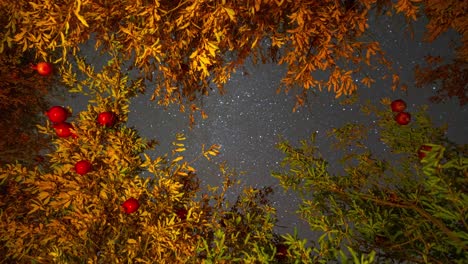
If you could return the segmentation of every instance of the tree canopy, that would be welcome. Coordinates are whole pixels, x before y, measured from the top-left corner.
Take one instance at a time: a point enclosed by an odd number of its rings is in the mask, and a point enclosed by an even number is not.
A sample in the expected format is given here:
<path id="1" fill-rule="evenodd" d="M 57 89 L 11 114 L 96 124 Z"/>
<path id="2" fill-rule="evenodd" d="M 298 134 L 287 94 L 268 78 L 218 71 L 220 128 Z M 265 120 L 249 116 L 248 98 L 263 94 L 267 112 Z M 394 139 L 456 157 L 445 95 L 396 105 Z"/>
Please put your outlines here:
<path id="1" fill-rule="evenodd" d="M 62 72 L 67 70 L 74 55 L 78 54 L 82 44 L 92 39 L 99 50 L 120 55 L 128 64 L 128 71 L 135 68 L 138 78 L 153 81 L 148 85 L 160 105 L 179 104 L 182 111 L 190 104 L 190 111 L 201 110 L 190 103 L 201 94 L 208 94 L 214 85 L 221 92 L 231 73 L 249 57 L 259 61 L 268 61 L 286 65 L 288 70 L 282 81 L 282 86 L 286 92 L 294 88 L 297 95 L 297 107 L 303 104 L 309 90 L 328 90 L 339 96 L 352 94 L 359 85 L 353 81 L 353 74 L 361 72 L 364 65 L 376 67 L 380 64 L 389 68 L 388 76 L 371 76 L 366 72 L 360 81 L 369 87 L 376 78 L 393 78 L 392 90 L 399 86 L 398 73 L 386 58 L 380 44 L 368 36 L 368 18 L 373 13 L 385 15 L 403 14 L 409 23 L 424 15 L 429 18 L 426 35 L 426 40 L 431 41 L 449 30 L 454 30 L 462 35 L 462 44 L 458 49 L 458 57 L 465 63 L 467 56 L 467 44 L 466 21 L 467 5 L 464 1 L 416 0 L 329 0 L 323 1 L 251 0 L 233 1 L 229 0 L 211 1 L 202 0 L 168 1 L 77 0 L 57 1 L 2 1 L 2 19 L 7 27 L 2 31 L 0 51 L 15 44 L 25 50 L 33 47 L 41 59 L 60 63 Z M 322 80 L 312 73 L 320 71 L 327 72 L 328 78 Z"/>
<path id="2" fill-rule="evenodd" d="M 287 66 L 280 90 L 296 92 L 295 109 L 303 104 L 310 90 L 329 90 L 337 96 L 354 94 L 358 86 L 353 77 L 369 68 L 384 66 L 388 68 L 387 76 L 362 75 L 361 83 L 370 87 L 375 78 L 391 78 L 395 90 L 399 85 L 399 77 L 379 44 L 368 35 L 369 15 L 403 15 L 409 24 L 425 15 L 428 19 L 426 37 L 429 42 L 451 29 L 462 36 L 456 59 L 446 64 L 438 58 L 428 57 L 427 64 L 417 69 L 417 86 L 442 81 L 437 100 L 456 95 L 465 104 L 466 54 L 468 2 L 453 0 L 308 0 L 218 0 L 152 1 L 100 0 L 26 1 L 0 1 L 0 56 L 2 113 L 9 116 L 0 120 L 8 141 L 20 131 L 31 132 L 35 152 L 47 145 L 46 154 L 34 164 L 20 155 L 8 157 L 9 145 L 1 142 L 0 197 L 0 263 L 210 263 L 326 263 L 335 261 L 360 263 L 387 262 L 420 263 L 464 263 L 468 260 L 467 211 L 467 146 L 452 143 L 446 136 L 446 127 L 434 125 L 423 107 L 414 112 L 412 122 L 402 125 L 396 121 L 390 98 L 383 98 L 378 106 L 368 103 L 362 106 L 363 114 L 374 115 L 377 122 L 371 125 L 351 123 L 331 130 L 329 135 L 342 155 L 343 174 L 331 174 L 329 164 L 315 145 L 315 135 L 296 144 L 282 138 L 277 147 L 284 155 L 281 169 L 273 174 L 284 189 L 296 192 L 301 198 L 299 214 L 320 237 L 317 241 L 308 241 L 295 234 L 278 235 L 274 231 L 276 213 L 268 198 L 273 189 L 245 187 L 233 203 L 225 194 L 238 183 L 237 173 L 222 162 L 218 168 L 224 183 L 202 192 L 199 183 L 202 172 L 184 157 L 186 137 L 181 134 L 173 135 L 171 152 L 150 157 L 147 152 L 158 146 L 156 140 L 142 138 L 136 129 L 127 125 L 130 98 L 149 89 L 157 103 L 164 106 L 174 104 L 190 114 L 192 123 L 196 111 L 207 117 L 195 98 L 209 95 L 212 88 L 223 92 L 230 75 L 251 58 L 256 62 L 273 62 Z M 66 86 L 70 91 L 89 95 L 88 108 L 77 111 L 69 108 L 66 135 L 51 121 L 34 115 L 46 107 L 45 92 L 59 84 Z M 395 160 L 387 161 L 370 152 L 364 142 L 371 130 L 378 131 L 379 138 L 395 155 Z M 49 77 L 35 75 L 29 64 L 38 59 L 53 63 L 56 71 Z M 106 62 L 98 69 L 87 61 L 84 44 L 93 44 Z M 219 144 L 203 148 L 198 158 L 212 160 L 220 151 Z M 110 113 L 115 118 L 105 126 L 98 120 L 101 113 Z M 14 146 L 17 153 L 26 140 L 20 136 L 20 143 Z M 327 79 L 318 79 L 316 72 L 326 73 Z M 77 165 L 82 162 L 90 165 L 84 170 Z M 32 115 L 24 114 L 28 106 Z M 128 211 L 128 200 L 134 209 Z"/>

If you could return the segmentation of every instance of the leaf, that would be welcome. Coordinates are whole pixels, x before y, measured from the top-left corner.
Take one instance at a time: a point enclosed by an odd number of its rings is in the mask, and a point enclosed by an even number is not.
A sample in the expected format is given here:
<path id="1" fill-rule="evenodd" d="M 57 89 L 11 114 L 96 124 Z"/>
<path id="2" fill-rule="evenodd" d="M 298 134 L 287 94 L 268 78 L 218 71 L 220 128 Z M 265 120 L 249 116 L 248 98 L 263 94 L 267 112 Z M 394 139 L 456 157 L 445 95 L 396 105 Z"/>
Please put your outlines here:
<path id="1" fill-rule="evenodd" d="M 108 198 L 107 194 L 105 190 L 106 189 L 101 189 L 99 195 L 101 199 L 107 200 Z"/>
<path id="2" fill-rule="evenodd" d="M 183 147 L 179 148 L 178 148 L 173 151 L 177 152 L 183 152 L 187 149 Z"/>
<path id="3" fill-rule="evenodd" d="M 375 80 L 367 76 L 365 77 L 361 80 L 361 84 L 362 83 L 368 87 L 370 87 L 372 84 L 373 82 L 374 84 Z"/>
<path id="4" fill-rule="evenodd" d="M 185 157 L 182 156 L 180 156 L 172 160 L 173 163 L 175 163 L 183 159 Z"/>
<path id="5" fill-rule="evenodd" d="M 180 171 L 179 171 L 175 174 L 182 176 L 188 176 L 188 173 Z"/>
<path id="6" fill-rule="evenodd" d="M 77 6 L 75 10 L 74 11 L 75 16 L 78 18 L 78 19 L 84 26 L 89 27 L 89 26 L 85 19 L 79 14 L 81 7 L 81 0 L 78 0 L 77 2 Z"/>
<path id="7" fill-rule="evenodd" d="M 236 20 L 235 18 L 235 14 L 234 10 L 230 8 L 225 7 L 223 8 L 228 15 L 230 19 L 230 20 L 234 21 Z"/>

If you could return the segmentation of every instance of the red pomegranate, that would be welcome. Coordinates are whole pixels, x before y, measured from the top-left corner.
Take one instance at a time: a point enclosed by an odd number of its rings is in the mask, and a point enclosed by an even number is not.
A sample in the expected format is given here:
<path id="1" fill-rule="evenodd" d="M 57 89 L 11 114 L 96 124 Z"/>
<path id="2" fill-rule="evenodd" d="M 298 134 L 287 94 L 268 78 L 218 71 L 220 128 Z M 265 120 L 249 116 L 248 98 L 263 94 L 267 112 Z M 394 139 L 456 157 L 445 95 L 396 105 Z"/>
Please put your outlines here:
<path id="1" fill-rule="evenodd" d="M 433 149 L 432 148 L 431 146 L 424 145 L 420 146 L 420 147 L 418 151 L 418 157 L 421 161 L 427 154 L 425 153 L 428 152 Z"/>
<path id="2" fill-rule="evenodd" d="M 73 127 L 70 123 L 64 122 L 61 123 L 55 124 L 54 123 L 53 127 L 55 130 L 57 136 L 62 138 L 66 138 L 70 136 L 71 136 L 76 139 L 76 135 L 72 133 L 71 129 L 73 129 Z"/>
<path id="3" fill-rule="evenodd" d="M 92 168 L 92 164 L 87 160 L 80 160 L 82 161 L 78 161 L 75 165 L 75 170 L 79 175 L 83 175 L 89 172 Z"/>
<path id="4" fill-rule="evenodd" d="M 137 211 L 140 205 L 139 204 L 138 200 L 132 197 L 128 199 L 122 204 L 123 210 L 124 208 L 125 213 L 129 214 L 133 213 Z"/>
<path id="5" fill-rule="evenodd" d="M 401 100 L 402 99 L 398 99 L 391 102 L 391 108 L 393 112 L 402 112 L 406 109 L 406 105 L 405 101 Z"/>
<path id="6" fill-rule="evenodd" d="M 117 116 L 113 112 L 109 111 L 105 112 L 103 112 L 98 115 L 97 120 L 100 125 L 107 127 L 111 127 L 115 124 L 117 120 Z"/>
<path id="7" fill-rule="evenodd" d="M 38 74 L 39 74 L 43 76 L 48 76 L 52 74 L 53 70 L 53 66 L 51 63 L 45 62 L 40 62 L 35 65 L 33 65 L 30 67 L 38 72 Z"/>
<path id="8" fill-rule="evenodd" d="M 46 114 L 50 121 L 54 123 L 61 123 L 65 121 L 67 119 L 68 115 L 68 111 L 64 107 L 58 106 L 52 106 L 46 113 Z"/>
<path id="9" fill-rule="evenodd" d="M 395 116 L 395 120 L 398 124 L 402 125 L 406 125 L 410 123 L 411 119 L 411 115 L 409 113 L 405 112 L 400 112 Z"/>

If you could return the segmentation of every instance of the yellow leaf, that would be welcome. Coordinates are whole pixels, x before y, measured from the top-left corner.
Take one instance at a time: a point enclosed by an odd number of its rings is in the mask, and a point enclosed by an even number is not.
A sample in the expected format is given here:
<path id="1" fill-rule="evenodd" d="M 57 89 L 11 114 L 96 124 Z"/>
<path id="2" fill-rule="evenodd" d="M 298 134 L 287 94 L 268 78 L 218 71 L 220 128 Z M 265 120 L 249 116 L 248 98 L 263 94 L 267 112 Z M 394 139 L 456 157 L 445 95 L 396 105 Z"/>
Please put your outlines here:
<path id="1" fill-rule="evenodd" d="M 188 176 L 188 173 L 179 171 L 178 173 L 177 171 L 177 175 L 184 176 Z"/>
<path id="2" fill-rule="evenodd" d="M 208 115 L 206 114 L 207 113 L 202 110 L 201 113 L 202 118 L 204 119 L 208 118 Z"/>
<path id="3" fill-rule="evenodd" d="M 179 161 L 183 159 L 185 157 L 182 156 L 180 156 L 176 158 L 171 162 L 175 162 L 174 163 Z"/>
<path id="4" fill-rule="evenodd" d="M 24 34 L 28 31 L 25 30 L 21 30 L 23 31 L 15 35 L 13 39 L 14 39 L 14 41 L 18 42 L 22 39 L 24 38 Z"/>
<path id="5" fill-rule="evenodd" d="M 40 192 L 37 198 L 42 201 L 46 198 L 49 197 L 49 193 L 47 192 Z"/>
<path id="6" fill-rule="evenodd" d="M 256 45 L 258 41 L 259 38 L 258 37 L 256 38 L 255 39 L 252 44 L 251 46 L 252 50 Z"/>
<path id="7" fill-rule="evenodd" d="M 186 169 L 190 172 L 196 172 L 196 170 L 192 167 L 188 165 L 187 164 L 187 168 Z"/>
<path id="8" fill-rule="evenodd" d="M 257 13 L 260 9 L 260 7 L 262 0 L 255 0 L 255 11 L 257 11 Z"/>
<path id="9" fill-rule="evenodd" d="M 78 19 L 84 26 L 89 27 L 89 26 L 84 18 L 76 12 L 75 13 L 75 14 Z"/>
<path id="10" fill-rule="evenodd" d="M 77 17 L 84 26 L 89 27 L 89 26 L 86 21 L 79 13 L 81 9 L 81 0 L 78 0 L 77 2 L 77 6 L 75 10 L 74 11 L 75 16 Z"/>
<path id="11" fill-rule="evenodd" d="M 33 209 L 28 212 L 28 214 L 31 214 L 40 209 L 39 205 L 34 204 L 32 205 Z"/>
<path id="12" fill-rule="evenodd" d="M 187 149 L 182 147 L 180 148 L 175 149 L 175 152 L 182 152 L 186 150 Z"/>
<path id="13" fill-rule="evenodd" d="M 371 78 L 366 76 L 367 77 L 365 77 L 361 80 L 361 84 L 362 83 L 368 87 L 370 87 L 372 84 L 373 82 L 374 84 L 375 80 Z"/>
<path id="14" fill-rule="evenodd" d="M 206 153 L 213 156 L 217 156 L 219 154 L 214 151 L 207 151 Z"/>
<path id="15" fill-rule="evenodd" d="M 179 133 L 178 133 L 176 134 L 176 138 L 178 141 L 182 141 L 186 139 L 187 138 L 183 135 L 185 134 Z"/>
<path id="16" fill-rule="evenodd" d="M 107 200 L 108 198 L 108 197 L 105 191 L 103 190 L 101 190 L 99 196 L 100 194 L 100 198 Z"/>
<path id="17" fill-rule="evenodd" d="M 191 59 L 192 59 L 198 55 L 198 51 L 196 50 L 188 57 Z"/>
<path id="18" fill-rule="evenodd" d="M 230 18 L 230 20 L 235 21 L 235 14 L 234 10 L 230 8 L 224 7 L 224 9 Z"/>

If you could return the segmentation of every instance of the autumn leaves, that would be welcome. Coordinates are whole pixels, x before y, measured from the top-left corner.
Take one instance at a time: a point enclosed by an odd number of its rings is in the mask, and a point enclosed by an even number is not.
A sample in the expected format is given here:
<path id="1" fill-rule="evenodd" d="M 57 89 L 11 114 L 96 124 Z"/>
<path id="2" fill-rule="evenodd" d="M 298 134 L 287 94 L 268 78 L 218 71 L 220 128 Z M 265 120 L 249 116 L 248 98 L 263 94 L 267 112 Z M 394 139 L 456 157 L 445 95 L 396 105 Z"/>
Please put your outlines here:
<path id="1" fill-rule="evenodd" d="M 187 105 L 186 99 L 192 100 L 201 94 L 206 95 L 214 85 L 221 92 L 231 73 L 249 57 L 261 62 L 276 62 L 287 66 L 288 70 L 281 83 L 281 89 L 287 91 L 294 89 L 297 96 L 296 108 L 304 104 L 309 89 L 327 89 L 337 96 L 348 95 L 356 91 L 358 84 L 353 81 L 356 73 L 361 73 L 363 64 L 369 65 L 372 58 L 378 57 L 377 62 L 389 67 L 377 42 L 359 39 L 368 29 L 367 21 L 369 13 L 375 6 L 375 1 L 356 1 L 352 8 L 348 8 L 340 1 L 331 0 L 321 1 L 232 1 L 212 1 L 195 0 L 191 1 L 158 1 L 141 4 L 124 1 L 113 1 L 104 5 L 98 1 L 76 1 L 72 3 L 56 3 L 52 6 L 42 3 L 20 6 L 3 5 L 12 17 L 23 17 L 21 21 L 13 21 L 7 25 L 8 34 L 5 38 L 8 43 L 26 47 L 33 45 L 45 60 L 56 62 L 60 72 L 65 72 L 69 61 L 79 54 L 80 46 L 94 36 L 97 48 L 116 54 L 139 71 L 138 80 L 153 90 L 153 100 L 164 106 L 172 104 Z M 407 7 L 419 1 L 397 1 L 398 10 L 411 17 L 414 8 Z M 318 71 L 331 73 L 328 79 L 320 80 L 312 74 Z M 373 82 L 373 77 L 367 76 L 360 81 L 369 87 Z M 190 107 L 191 121 L 195 112 L 202 110 L 196 107 Z M 271 46 L 260 46 L 261 40 L 271 40 Z M 27 23 L 27 32 L 18 27 Z M 62 51 L 53 55 L 50 50 Z"/>

